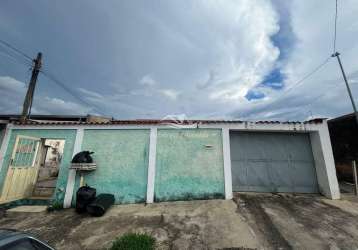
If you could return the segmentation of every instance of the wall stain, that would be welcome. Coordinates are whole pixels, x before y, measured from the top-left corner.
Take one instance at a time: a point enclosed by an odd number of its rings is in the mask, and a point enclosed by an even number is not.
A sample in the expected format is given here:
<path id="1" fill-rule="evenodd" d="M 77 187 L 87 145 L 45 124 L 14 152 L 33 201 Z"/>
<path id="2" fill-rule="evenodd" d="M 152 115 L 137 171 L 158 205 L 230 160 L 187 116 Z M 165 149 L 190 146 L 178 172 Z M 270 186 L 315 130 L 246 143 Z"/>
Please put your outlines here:
<path id="1" fill-rule="evenodd" d="M 223 162 L 222 137 L 220 129 L 159 129 L 157 135 L 156 175 L 155 178 L 155 201 L 167 201 L 186 200 L 203 199 L 224 198 L 224 181 Z M 205 145 L 212 145 L 209 148 Z"/>

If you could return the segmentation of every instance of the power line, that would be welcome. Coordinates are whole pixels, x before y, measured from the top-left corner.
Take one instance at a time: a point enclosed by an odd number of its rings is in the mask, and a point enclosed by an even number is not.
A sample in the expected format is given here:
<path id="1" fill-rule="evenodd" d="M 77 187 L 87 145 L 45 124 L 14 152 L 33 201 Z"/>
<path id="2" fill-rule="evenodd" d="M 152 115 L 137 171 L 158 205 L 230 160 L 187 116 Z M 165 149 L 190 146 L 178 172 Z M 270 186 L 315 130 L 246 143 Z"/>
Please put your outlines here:
<path id="1" fill-rule="evenodd" d="M 304 107 L 309 106 L 321 99 L 323 97 L 332 92 L 325 92 L 313 98 L 313 101 L 310 102 L 305 104 L 306 105 L 301 106 Z M 330 90 L 336 89 L 337 88 L 342 86 L 340 85 L 334 85 L 336 86 L 332 86 Z"/>
<path id="2" fill-rule="evenodd" d="M 335 57 L 336 57 L 340 68 L 341 70 L 342 76 L 344 80 L 349 97 L 351 102 L 355 117 L 357 125 L 358 125 L 358 113 L 357 108 L 353 94 L 349 85 L 348 80 L 345 73 L 342 62 L 340 58 L 340 53 L 335 50 L 336 42 L 337 19 L 338 15 L 337 13 L 338 11 L 338 0 L 336 0 L 336 5 L 335 24 L 334 45 L 334 50 L 332 55 L 330 56 Z"/>
<path id="3" fill-rule="evenodd" d="M 283 94 L 285 94 L 290 91 L 295 87 L 296 87 L 302 83 L 307 79 L 309 78 L 318 71 L 325 65 L 326 65 L 331 58 L 331 56 L 330 56 L 327 58 L 320 64 L 302 78 L 293 84 L 290 88 L 286 90 Z"/>
<path id="4" fill-rule="evenodd" d="M 103 114 L 103 113 L 100 109 L 100 108 L 95 105 L 91 104 L 86 101 L 81 97 L 78 95 L 68 87 L 67 86 L 66 84 L 56 78 L 54 75 L 47 71 L 41 70 L 40 72 L 50 80 L 62 88 L 69 94 L 77 100 L 78 100 L 84 104 L 95 109 L 98 113 Z"/>
<path id="5" fill-rule="evenodd" d="M 40 72 L 59 86 L 63 88 L 66 92 L 84 104 L 88 106 L 96 109 L 99 113 L 103 113 L 99 108 L 94 105 L 89 103 L 82 98 L 78 95 L 76 94 L 62 82 L 55 77 L 54 75 L 47 71 L 41 70 Z M 7 48 L 11 49 L 11 50 L 19 55 L 21 55 L 26 62 L 31 64 L 29 65 L 22 62 L 12 54 L 6 51 L 3 53 L 0 52 L 0 56 L 2 54 L 7 56 L 12 59 L 18 63 L 19 63 L 26 66 L 32 66 L 33 60 L 31 57 L 24 52 L 17 48 L 13 46 L 9 43 L 5 41 L 0 39 L 0 45 Z"/>
<path id="6" fill-rule="evenodd" d="M 0 44 L 1 44 L 6 47 L 9 48 L 15 52 L 21 55 L 25 58 L 30 62 L 34 61 L 33 60 L 31 57 L 24 52 L 11 45 L 11 44 L 5 41 L 0 39 Z"/>
<path id="7" fill-rule="evenodd" d="M 321 63 L 311 71 L 305 75 L 299 80 L 295 82 L 292 86 L 282 93 L 281 96 L 283 96 L 289 92 L 293 89 L 301 84 L 306 80 L 316 73 L 318 71 L 324 66 L 328 63 L 331 58 L 331 56 L 327 58 Z M 267 105 L 266 108 L 269 107 L 270 107 L 278 101 L 281 99 L 276 99 L 276 100 Z"/>
<path id="8" fill-rule="evenodd" d="M 10 59 L 14 62 L 22 65 L 28 67 L 32 67 L 32 64 L 26 60 L 25 62 L 25 60 L 21 60 L 17 57 L 5 50 L 0 50 L 0 55 L 1 55 Z"/>
<path id="9" fill-rule="evenodd" d="M 335 0 L 335 13 L 334 28 L 333 46 L 333 55 L 336 51 L 336 47 L 337 33 L 337 27 L 338 11 L 338 0 Z"/>

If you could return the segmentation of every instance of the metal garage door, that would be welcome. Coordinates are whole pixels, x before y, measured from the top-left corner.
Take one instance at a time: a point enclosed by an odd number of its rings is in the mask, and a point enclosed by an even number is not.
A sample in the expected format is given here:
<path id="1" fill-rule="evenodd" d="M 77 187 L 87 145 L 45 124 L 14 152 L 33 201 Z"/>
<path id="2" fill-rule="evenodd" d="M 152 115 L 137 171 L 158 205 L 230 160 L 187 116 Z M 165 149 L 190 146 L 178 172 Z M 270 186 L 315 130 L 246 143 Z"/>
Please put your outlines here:
<path id="1" fill-rule="evenodd" d="M 317 181 L 309 135 L 298 133 L 277 133 L 243 132 L 231 132 L 230 136 L 232 168 L 233 191 L 281 192 L 318 193 Z"/>

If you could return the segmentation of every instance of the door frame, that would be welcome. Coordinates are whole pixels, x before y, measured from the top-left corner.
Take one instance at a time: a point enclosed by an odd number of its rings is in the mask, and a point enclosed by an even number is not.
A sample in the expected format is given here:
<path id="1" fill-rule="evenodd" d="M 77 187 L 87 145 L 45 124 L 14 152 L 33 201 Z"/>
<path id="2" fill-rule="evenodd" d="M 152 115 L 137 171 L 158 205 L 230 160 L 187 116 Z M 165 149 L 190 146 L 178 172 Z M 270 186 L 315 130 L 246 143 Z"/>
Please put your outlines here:
<path id="1" fill-rule="evenodd" d="M 15 170 L 20 170 L 28 168 L 36 168 L 34 169 L 29 169 L 34 171 L 36 173 L 32 173 L 33 180 L 28 180 L 29 176 L 28 171 L 24 173 L 25 177 L 24 176 L 25 184 L 31 185 L 37 179 L 39 158 L 41 154 L 39 154 L 39 149 L 42 143 L 42 139 L 40 138 L 23 135 L 17 135 L 15 141 L 14 145 L 12 149 L 12 152 L 10 160 L 8 164 L 7 172 L 3 184 L 0 197 L 0 203 L 5 203 L 21 199 L 27 198 L 27 196 L 31 196 L 33 189 L 29 190 L 24 189 L 22 193 L 19 197 L 15 197 L 11 198 L 8 197 L 10 190 L 13 184 L 12 182 L 15 174 Z M 32 140 L 37 142 L 33 158 L 31 163 L 27 166 L 18 166 L 14 167 L 12 165 L 16 156 L 17 150 L 21 139 L 25 139 Z"/>

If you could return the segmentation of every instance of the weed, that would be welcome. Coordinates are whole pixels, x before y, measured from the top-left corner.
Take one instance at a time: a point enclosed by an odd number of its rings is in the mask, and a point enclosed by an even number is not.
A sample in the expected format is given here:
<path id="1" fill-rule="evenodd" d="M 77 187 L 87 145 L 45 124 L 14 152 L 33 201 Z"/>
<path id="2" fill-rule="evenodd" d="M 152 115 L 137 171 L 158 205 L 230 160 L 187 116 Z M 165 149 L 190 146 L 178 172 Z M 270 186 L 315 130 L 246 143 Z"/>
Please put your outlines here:
<path id="1" fill-rule="evenodd" d="M 151 236 L 146 234 L 128 233 L 127 233 L 118 238 L 113 242 L 111 248 L 110 246 L 109 250 L 154 250 L 155 246 L 155 240 L 156 239 Z"/>

